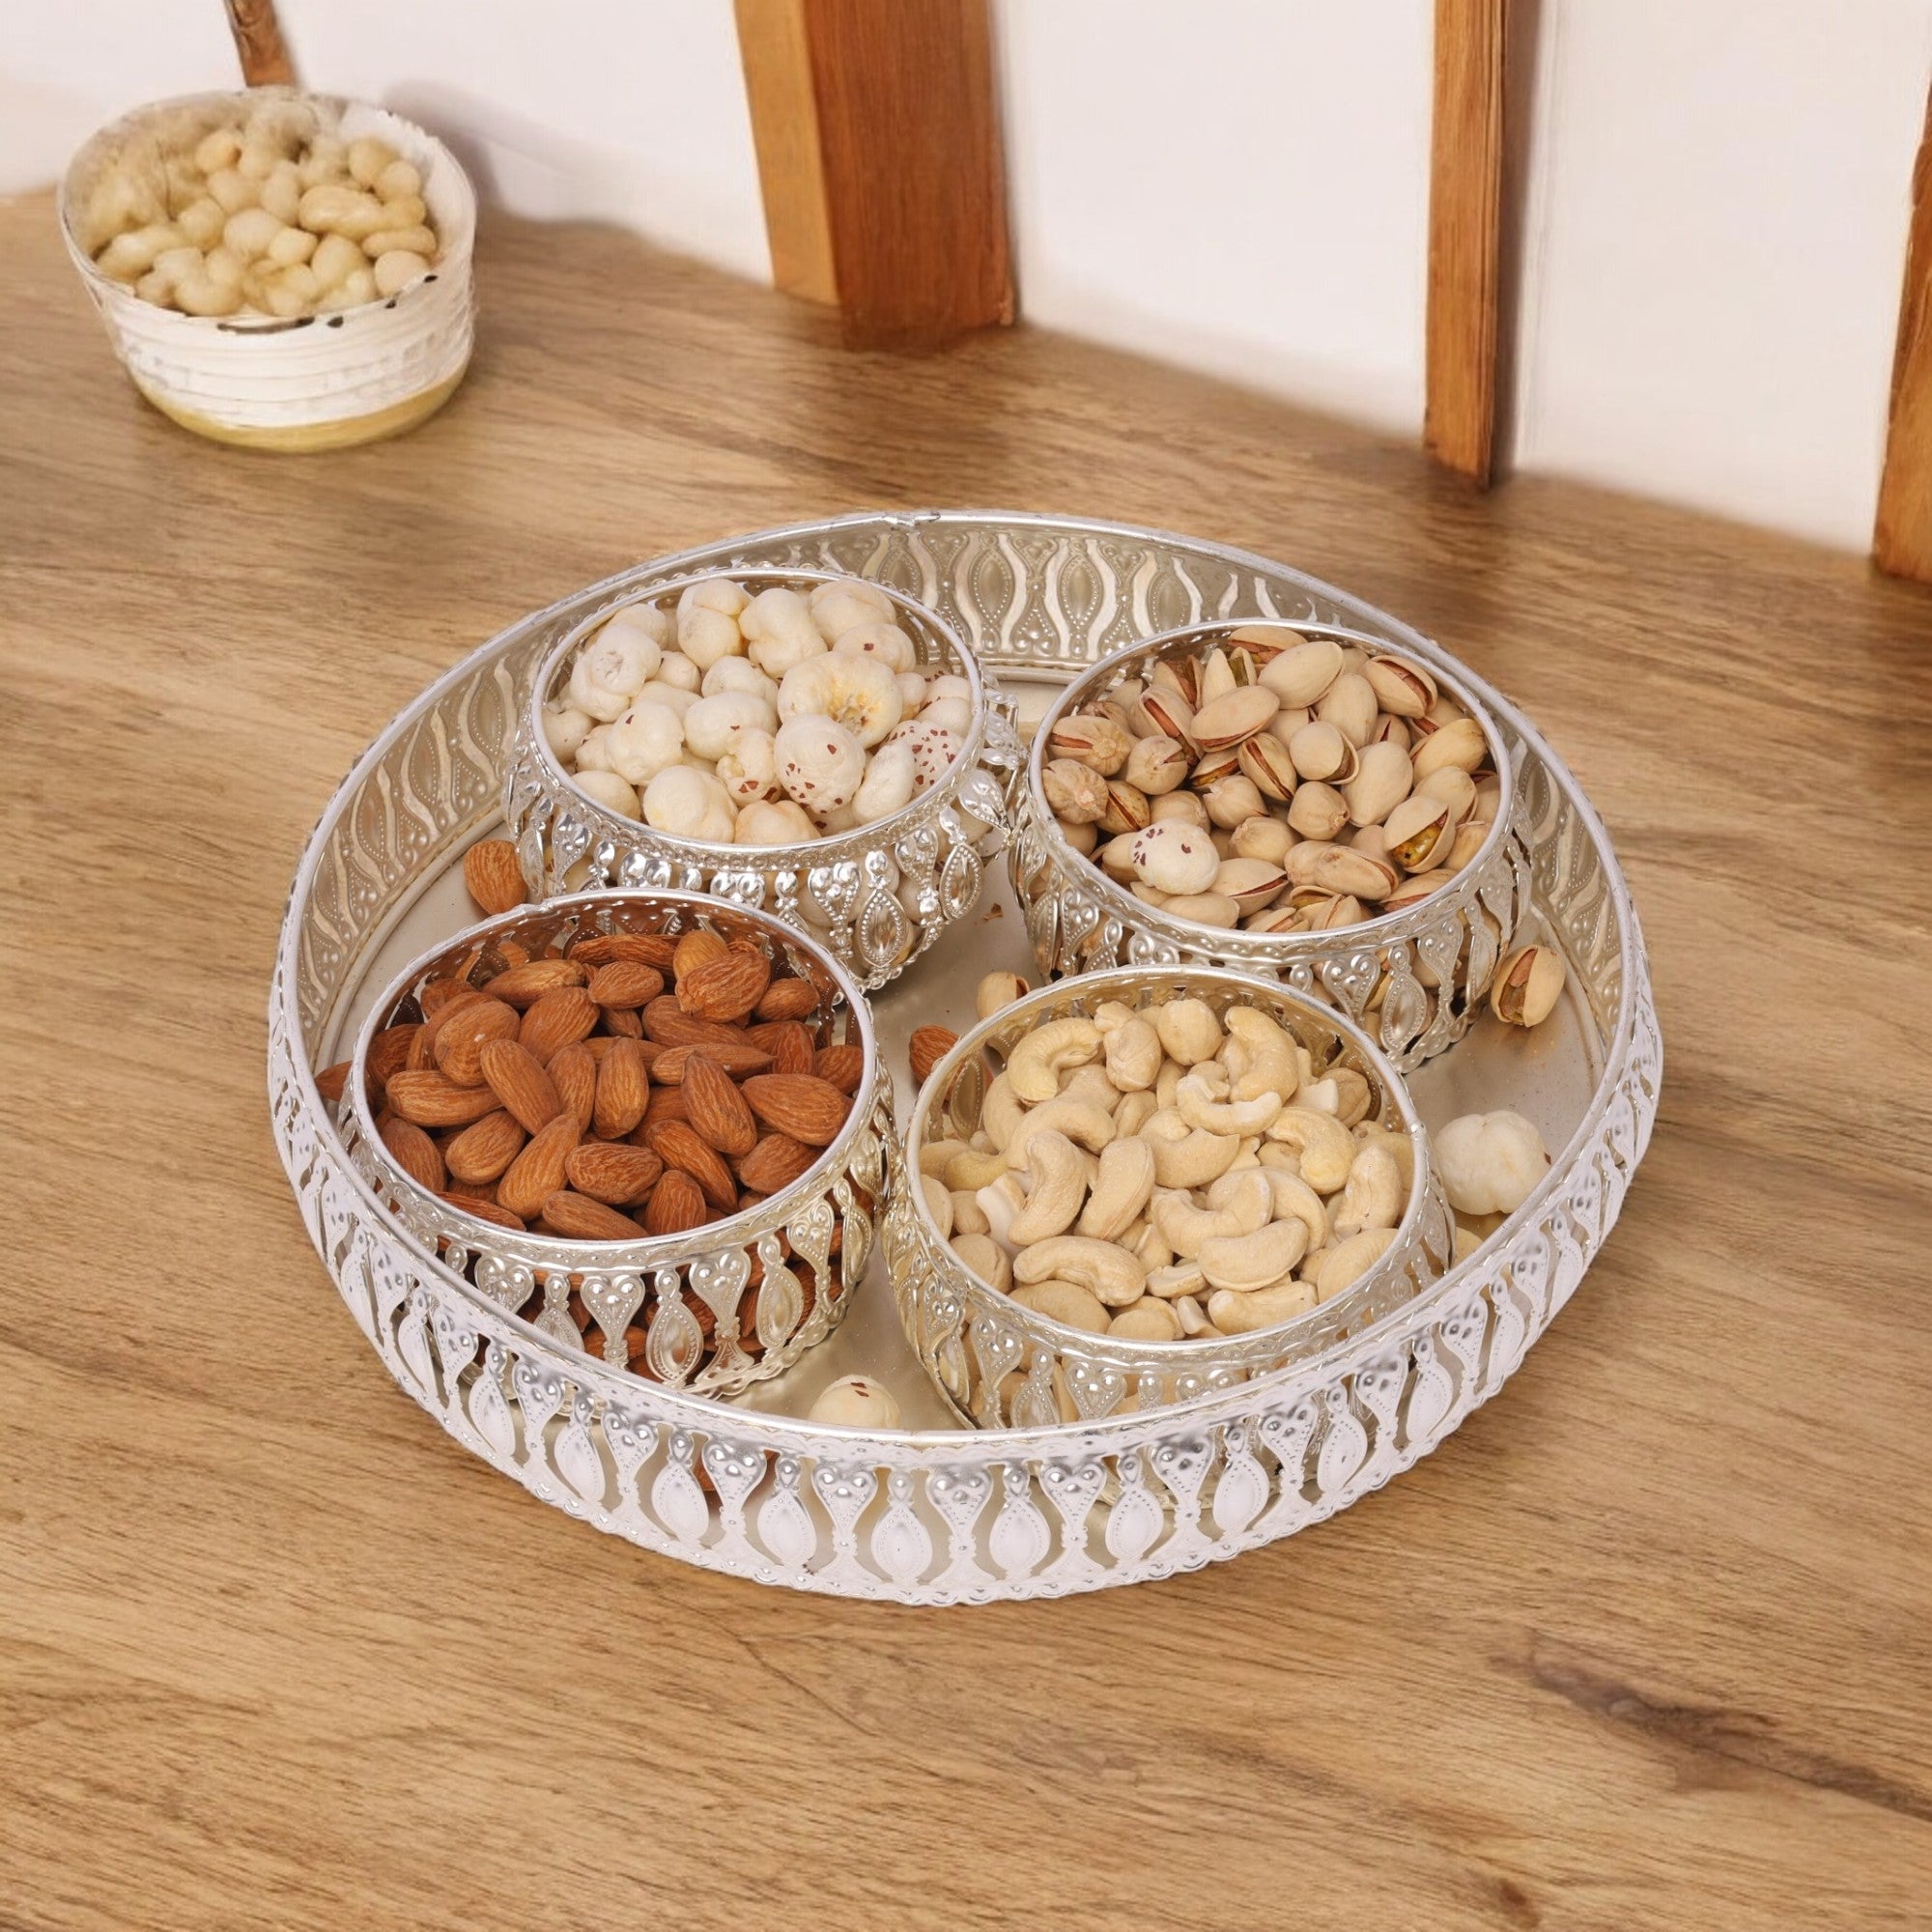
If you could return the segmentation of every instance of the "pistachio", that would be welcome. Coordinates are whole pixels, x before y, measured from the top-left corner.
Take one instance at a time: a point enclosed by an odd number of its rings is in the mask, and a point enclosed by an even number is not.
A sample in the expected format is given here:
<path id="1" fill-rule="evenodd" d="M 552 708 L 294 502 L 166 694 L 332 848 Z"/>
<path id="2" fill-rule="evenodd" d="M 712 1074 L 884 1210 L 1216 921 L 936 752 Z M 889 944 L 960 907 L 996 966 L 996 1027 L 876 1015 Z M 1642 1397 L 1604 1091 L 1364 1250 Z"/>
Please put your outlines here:
<path id="1" fill-rule="evenodd" d="M 1099 821 L 1107 808 L 1108 781 L 1093 767 L 1069 756 L 1051 760 L 1042 768 L 1041 784 L 1048 806 L 1063 822 L 1084 824 Z"/>
<path id="2" fill-rule="evenodd" d="M 1222 781 L 1237 775 L 1239 771 L 1238 748 L 1228 748 L 1202 753 L 1191 769 L 1188 781 L 1196 790 L 1204 792 Z"/>
<path id="3" fill-rule="evenodd" d="M 1138 831 L 1151 823 L 1150 800 L 1143 791 L 1122 779 L 1105 781 L 1106 805 L 1098 823 L 1099 833 L 1119 836 Z"/>
<path id="4" fill-rule="evenodd" d="M 1456 765 L 1472 774 L 1482 765 L 1488 754 L 1488 744 L 1481 727 L 1473 718 L 1463 717 L 1436 727 L 1411 753 L 1417 781 L 1422 782 L 1431 773 L 1445 766 Z"/>
<path id="5" fill-rule="evenodd" d="M 1237 753 L 1240 771 L 1265 798 L 1285 803 L 1294 795 L 1297 775 L 1286 744 L 1265 731 L 1244 740 Z"/>
<path id="6" fill-rule="evenodd" d="M 1445 858 L 1454 840 L 1458 822 L 1453 805 L 1425 792 L 1411 795 L 1390 812 L 1383 826 L 1391 857 L 1409 872 L 1429 871 Z"/>
<path id="7" fill-rule="evenodd" d="M 1236 681 L 1227 652 L 1216 646 L 1203 654 L 1199 664 L 1197 720 L 1200 711 L 1236 689 Z"/>
<path id="8" fill-rule="evenodd" d="M 1204 705 L 1193 717 L 1193 737 L 1204 752 L 1234 748 L 1263 729 L 1281 708 L 1277 694 L 1261 685 L 1236 686 Z"/>
<path id="9" fill-rule="evenodd" d="M 1390 912 L 1406 909 L 1429 897 L 1452 881 L 1454 874 L 1445 868 L 1405 877 L 1388 895 L 1383 902 L 1383 909 Z"/>
<path id="10" fill-rule="evenodd" d="M 1349 809 L 1343 792 L 1322 781 L 1311 781 L 1302 784 L 1294 793 L 1288 811 L 1288 825 L 1304 838 L 1326 840 L 1334 838 L 1349 819 Z"/>
<path id="11" fill-rule="evenodd" d="M 1404 658 L 1372 655 L 1361 672 L 1373 690 L 1381 711 L 1398 720 L 1424 716 L 1438 697 L 1437 687 L 1432 675 Z"/>
<path id="12" fill-rule="evenodd" d="M 1302 923 L 1307 930 L 1328 930 L 1339 929 L 1361 923 L 1366 915 L 1361 900 L 1351 894 L 1329 894 L 1306 909 L 1302 916 Z"/>
<path id="13" fill-rule="evenodd" d="M 1565 985 L 1566 970 L 1562 957 L 1553 948 L 1534 944 L 1520 949 L 1505 959 L 1496 976 L 1492 992 L 1492 1007 L 1497 1017 L 1509 1024 L 1526 1028 L 1540 1025 L 1553 1011 Z"/>
<path id="14" fill-rule="evenodd" d="M 1397 869 L 1385 862 L 1351 847 L 1329 846 L 1316 862 L 1314 882 L 1335 893 L 1350 895 L 1362 900 L 1379 902 L 1394 889 L 1399 877 Z"/>
<path id="15" fill-rule="evenodd" d="M 1056 822 L 1068 845 L 1083 856 L 1091 856 L 1098 842 L 1096 828 L 1093 822 L 1076 822 L 1057 817 Z"/>
<path id="16" fill-rule="evenodd" d="M 1444 765 L 1431 772 L 1415 786 L 1415 790 L 1440 798 L 1454 806 L 1461 817 L 1466 818 L 1474 814 L 1478 800 L 1478 787 L 1467 772 L 1459 765 Z"/>
<path id="17" fill-rule="evenodd" d="M 1104 777 L 1114 776 L 1124 763 L 1132 745 L 1128 731 L 1111 718 L 1077 713 L 1059 720 L 1049 731 L 1048 748 L 1055 759 L 1067 758 L 1088 766 Z"/>
<path id="18" fill-rule="evenodd" d="M 1287 822 L 1271 815 L 1257 815 L 1233 828 L 1230 844 L 1236 856 L 1280 862 L 1295 841 L 1295 835 Z"/>
<path id="19" fill-rule="evenodd" d="M 1226 831 L 1263 813 L 1265 808 L 1260 790 L 1251 779 L 1236 773 L 1215 780 L 1202 794 L 1210 822 Z"/>
<path id="20" fill-rule="evenodd" d="M 1217 891 L 1194 895 L 1170 895 L 1162 908 L 1174 917 L 1223 929 L 1237 924 L 1240 908 L 1236 899 Z"/>
<path id="21" fill-rule="evenodd" d="M 1185 747 L 1178 739 L 1157 733 L 1139 737 L 1130 751 L 1122 774 L 1126 781 L 1151 798 L 1170 792 L 1186 781 L 1190 767 L 1190 756 Z"/>
<path id="22" fill-rule="evenodd" d="M 1356 773 L 1343 788 L 1349 821 L 1358 828 L 1378 825 L 1409 793 L 1413 782 L 1412 765 L 1405 748 L 1384 739 L 1372 742 L 1360 750 Z"/>
<path id="23" fill-rule="evenodd" d="M 1406 722 L 1401 718 L 1384 714 L 1380 720 L 1373 742 L 1394 744 L 1406 751 L 1411 748 L 1413 735 Z"/>
<path id="24" fill-rule="evenodd" d="M 1157 684 L 1148 688 L 1128 707 L 1133 727 L 1149 736 L 1163 736 L 1186 746 L 1192 746 L 1193 708 L 1181 693 Z"/>
<path id="25" fill-rule="evenodd" d="M 1289 884 L 1280 863 L 1236 856 L 1223 860 L 1215 878 L 1214 891 L 1235 899 L 1240 912 L 1253 912 L 1270 903 Z"/>
<path id="26" fill-rule="evenodd" d="M 1156 662 L 1149 674 L 1149 684 L 1177 693 L 1192 710 L 1198 700 L 1198 684 L 1191 662 L 1183 658 L 1166 658 Z"/>
<path id="27" fill-rule="evenodd" d="M 1153 798 L 1151 806 L 1151 815 L 1154 822 L 1172 819 L 1205 828 L 1210 824 L 1204 802 L 1195 792 L 1188 790 L 1172 792 Z"/>
<path id="28" fill-rule="evenodd" d="M 1442 868 L 1452 872 L 1460 870 L 1473 862 L 1487 841 L 1492 827 L 1488 824 L 1470 821 L 1459 825 L 1449 852 L 1441 863 Z"/>
<path id="29" fill-rule="evenodd" d="M 1277 903 L 1262 913 L 1251 916 L 1243 921 L 1244 929 L 1262 933 L 1285 933 L 1305 929 L 1301 913 L 1286 903 Z"/>
<path id="30" fill-rule="evenodd" d="M 1301 633 L 1286 625 L 1256 623 L 1238 625 L 1230 633 L 1229 643 L 1242 645 L 1258 666 L 1264 666 L 1283 652 L 1300 645 L 1306 640 Z"/>
<path id="31" fill-rule="evenodd" d="M 1107 875 L 1125 884 L 1134 877 L 1133 838 L 1122 834 L 1114 838 L 1098 847 L 1094 855 Z"/>
<path id="32" fill-rule="evenodd" d="M 1337 726 L 1326 721 L 1318 720 L 1300 727 L 1290 742 L 1289 749 L 1294 766 L 1301 779 L 1321 781 L 1333 780 L 1342 784 L 1352 777 L 1356 763 L 1352 747 Z"/>
<path id="33" fill-rule="evenodd" d="M 1315 707 L 1317 720 L 1333 724 L 1352 746 L 1358 748 L 1370 742 L 1379 714 L 1376 694 L 1366 678 L 1356 671 L 1345 671 L 1335 679 Z"/>
<path id="34" fill-rule="evenodd" d="M 1343 648 L 1331 639 L 1320 639 L 1294 645 L 1269 661 L 1261 670 L 1262 685 L 1274 692 L 1284 706 L 1313 706 L 1344 669 Z"/>

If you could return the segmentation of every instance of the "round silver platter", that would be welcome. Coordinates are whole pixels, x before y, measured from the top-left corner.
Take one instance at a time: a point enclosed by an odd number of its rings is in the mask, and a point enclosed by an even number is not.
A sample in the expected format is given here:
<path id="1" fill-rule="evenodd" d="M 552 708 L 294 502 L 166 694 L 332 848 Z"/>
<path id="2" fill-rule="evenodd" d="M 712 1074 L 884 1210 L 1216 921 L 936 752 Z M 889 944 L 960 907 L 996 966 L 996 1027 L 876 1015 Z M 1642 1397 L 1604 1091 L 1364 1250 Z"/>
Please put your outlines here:
<path id="1" fill-rule="evenodd" d="M 270 999 L 269 1086 L 275 1135 L 307 1226 L 353 1316 L 400 1386 L 465 1445 L 552 1505 L 652 1550 L 764 1582 L 923 1605 L 1051 1596 L 1161 1577 L 1231 1556 L 1321 1520 L 1408 1467 L 1499 1388 L 1573 1292 L 1614 1222 L 1655 1119 L 1662 1061 L 1641 934 L 1605 831 L 1563 765 L 1509 701 L 1400 621 L 1284 566 L 1208 543 L 1120 526 L 995 511 L 858 515 L 738 539 L 638 566 L 525 619 L 475 652 L 407 707 L 355 765 L 324 814 L 295 880 Z M 1288 1369 L 1161 1410 L 1026 1430 L 959 1430 L 902 1335 L 879 1256 L 839 1330 L 782 1376 L 726 1401 L 670 1390 L 580 1352 L 503 1310 L 418 1244 L 356 1175 L 314 1082 L 314 1070 L 344 1057 L 367 1005 L 406 960 L 474 919 L 459 874 L 461 852 L 498 820 L 503 759 L 533 668 L 570 626 L 655 582 L 700 570 L 828 567 L 880 580 L 931 606 L 960 629 L 1031 722 L 1050 687 L 1114 647 L 1184 624 L 1235 614 L 1347 625 L 1468 679 L 1500 722 L 1517 763 L 1519 813 L 1533 864 L 1533 931 L 1560 945 L 1571 970 L 1562 1007 L 1533 1033 L 1485 1019 L 1410 1080 L 1424 1122 L 1507 1105 L 1534 1119 L 1555 1155 L 1542 1185 L 1472 1257 L 1371 1328 Z M 874 1000 L 880 1041 L 906 1109 L 905 1040 L 918 1023 L 970 1027 L 977 980 L 995 966 L 1037 976 L 1004 867 L 994 866 L 980 906 Z M 825 1428 L 802 1419 L 826 1382 L 863 1371 L 895 1391 L 907 1425 L 890 1434 Z"/>

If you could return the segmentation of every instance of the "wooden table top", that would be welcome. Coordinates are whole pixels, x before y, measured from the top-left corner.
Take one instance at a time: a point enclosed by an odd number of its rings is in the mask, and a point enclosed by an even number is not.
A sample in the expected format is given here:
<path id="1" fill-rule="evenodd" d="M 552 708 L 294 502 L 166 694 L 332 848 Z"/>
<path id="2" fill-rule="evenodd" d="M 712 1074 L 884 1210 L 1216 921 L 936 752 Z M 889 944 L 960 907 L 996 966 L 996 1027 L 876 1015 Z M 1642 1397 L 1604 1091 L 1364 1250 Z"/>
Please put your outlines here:
<path id="1" fill-rule="evenodd" d="M 1474 497 L 1402 445 L 1211 384 L 1022 327 L 924 356 L 845 353 L 826 318 L 601 229 L 486 224 L 474 373 L 444 414 L 401 442 L 317 458 L 242 455 L 174 430 L 131 393 L 34 196 L 0 209 L 0 613 L 7 1226 L 25 1271 L 0 1312 L 0 1927 L 882 1927 L 1203 1928 L 1253 1924 L 1584 1928 L 1905 1925 L 1932 1910 L 1932 1331 L 1926 1275 L 1932 1147 L 1932 598 L 1846 556 L 1548 480 Z M 960 503 L 1074 511 L 1211 534 L 1339 582 L 1436 635 L 1522 703 L 1579 775 L 1618 840 L 1650 941 L 1668 1064 L 1656 1142 L 1604 1259 L 1508 1388 L 1411 1474 L 1320 1528 L 1202 1575 L 1055 1604 L 921 1613 L 773 1592 L 655 1559 L 544 1509 L 441 1435 L 374 1363 L 307 1241 L 270 1141 L 263 1004 L 287 887 L 306 834 L 352 757 L 418 687 L 519 614 L 637 559 L 723 534 L 862 507 Z"/>

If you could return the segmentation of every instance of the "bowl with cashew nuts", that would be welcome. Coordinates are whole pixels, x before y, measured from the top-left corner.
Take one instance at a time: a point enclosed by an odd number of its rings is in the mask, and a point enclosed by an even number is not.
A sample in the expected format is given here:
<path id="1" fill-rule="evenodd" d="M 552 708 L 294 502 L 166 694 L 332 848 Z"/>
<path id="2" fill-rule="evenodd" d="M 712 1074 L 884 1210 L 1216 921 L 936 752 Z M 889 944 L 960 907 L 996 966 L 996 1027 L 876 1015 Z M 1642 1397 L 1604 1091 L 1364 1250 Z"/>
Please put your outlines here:
<path id="1" fill-rule="evenodd" d="M 339 1115 L 355 1165 L 406 1228 L 495 1300 L 563 1343 L 666 1385 L 723 1395 L 778 1374 L 831 1333 L 864 1275 L 883 1197 L 893 1101 L 866 1003 L 850 974 L 819 945 L 762 912 L 691 894 L 610 892 L 559 898 L 487 919 L 419 957 L 398 974 L 369 1011 L 343 1077 Z"/>
<path id="2" fill-rule="evenodd" d="M 1423 1131 L 1401 1076 L 1366 1037 L 1328 1008 L 1275 982 L 1208 967 L 1118 968 L 1054 983 L 984 1018 L 934 1068 L 919 1095 L 885 1237 L 903 1327 L 929 1373 L 959 1414 L 980 1426 L 1035 1426 L 1165 1405 L 1273 1371 L 1360 1331 L 1409 1298 L 1445 1266 L 1453 1236 Z"/>
<path id="3" fill-rule="evenodd" d="M 96 133 L 73 157 L 63 184 L 58 213 L 68 248 L 122 362 L 142 395 L 184 427 L 223 441 L 292 451 L 339 447 L 398 433 L 423 420 L 454 393 L 470 356 L 474 190 L 452 154 L 419 127 L 375 106 L 279 88 L 189 97 L 146 106 Z"/>
<path id="4" fill-rule="evenodd" d="M 896 590 L 831 572 L 747 572 L 670 581 L 598 615 L 564 636 L 538 669 L 510 757 L 505 810 L 528 870 L 557 890 L 620 883 L 696 889 L 765 908 L 810 931 L 871 988 L 891 979 L 976 904 L 984 879 L 984 847 L 1005 835 L 1007 783 L 1020 757 L 1008 714 L 991 700 L 972 650 L 933 613 Z"/>
<path id="5" fill-rule="evenodd" d="M 1068 974 L 1121 962 L 1197 960 L 1270 974 L 1331 1002 L 1370 1030 L 1400 1065 L 1412 1065 L 1461 1037 L 1529 907 L 1529 867 L 1517 832 L 1510 749 L 1472 693 L 1366 636 L 1268 620 L 1193 625 L 1127 647 L 1103 660 L 1061 693 L 1037 730 L 1017 814 L 1011 871 L 1042 968 Z"/>

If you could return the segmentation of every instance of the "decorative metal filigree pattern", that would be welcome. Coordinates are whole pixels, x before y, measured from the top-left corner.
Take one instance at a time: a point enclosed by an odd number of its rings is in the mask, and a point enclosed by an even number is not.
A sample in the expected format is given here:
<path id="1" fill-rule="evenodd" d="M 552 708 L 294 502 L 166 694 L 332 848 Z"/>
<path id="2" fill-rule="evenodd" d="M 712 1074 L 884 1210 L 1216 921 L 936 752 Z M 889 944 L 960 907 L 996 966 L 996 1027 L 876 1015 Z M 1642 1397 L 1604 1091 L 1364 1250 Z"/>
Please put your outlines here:
<path id="1" fill-rule="evenodd" d="M 912 638 L 923 671 L 966 676 L 977 692 L 974 724 L 947 775 L 888 819 L 802 846 L 716 846 L 663 834 L 600 805 L 572 783 L 543 739 L 541 705 L 561 692 L 578 645 L 618 605 L 638 602 L 639 585 L 633 581 L 621 595 L 605 599 L 558 639 L 537 669 L 513 734 L 503 783 L 503 812 L 529 876 L 553 892 L 602 886 L 664 888 L 705 893 L 769 911 L 810 931 L 870 989 L 893 979 L 978 903 L 987 860 L 1005 844 L 1009 793 L 1023 755 L 1009 704 L 985 691 L 976 656 L 954 632 L 919 604 L 895 591 L 900 627 Z M 790 570 L 736 572 L 748 590 L 828 580 L 830 573 Z M 646 578 L 641 586 L 651 598 L 677 581 Z"/>
<path id="2" fill-rule="evenodd" d="M 1279 565 L 1209 545 L 1118 526 L 1016 515 L 923 513 L 855 518 L 741 540 L 627 573 L 512 628 L 423 694 L 358 762 L 322 820 L 297 878 L 270 1000 L 269 1089 L 274 1131 L 305 1222 L 353 1316 L 398 1383 L 465 1445 L 552 1505 L 650 1549 L 767 1583 L 925 1605 L 1049 1596 L 1162 1577 L 1232 1556 L 1324 1519 L 1410 1465 L 1493 1394 L 1574 1291 L 1615 1220 L 1655 1117 L 1662 1062 L 1641 938 L 1606 835 L 1559 760 L 1501 696 L 1462 671 L 1504 729 L 1517 769 L 1520 819 L 1541 913 L 1564 947 L 1601 1032 L 1602 1073 L 1589 1113 L 1534 1194 L 1484 1248 L 1372 1327 L 1288 1370 L 1164 1410 L 1037 1429 L 866 1436 L 728 1406 L 620 1372 L 501 1309 L 389 1214 L 355 1169 L 314 1087 L 314 1067 L 367 952 L 422 873 L 493 814 L 516 697 L 544 650 L 584 615 L 645 584 L 697 569 L 827 567 L 881 578 L 938 609 L 1002 674 L 1063 677 L 1111 647 L 1204 616 L 1253 611 L 1364 630 L 1433 666 L 1450 661 L 1393 619 Z"/>
<path id="3" fill-rule="evenodd" d="M 1198 966 L 1119 969 L 1056 982 L 1002 1012 L 965 1037 L 933 1071 L 922 1092 L 902 1154 L 896 1148 L 884 1239 L 892 1284 L 907 1338 L 960 1417 L 991 1428 L 1032 1427 L 1170 1406 L 1210 1390 L 1228 1388 L 1322 1352 L 1400 1308 L 1438 1275 L 1450 1257 L 1453 1229 L 1449 1210 L 1430 1168 L 1427 1138 L 1405 1086 L 1370 1041 L 1327 1008 L 1278 987 Z M 926 1141 L 968 1136 L 979 1125 L 987 1078 L 981 1050 L 991 1045 L 1000 1060 L 1030 1031 L 1069 1014 L 1088 1016 L 1109 1000 L 1137 1008 L 1166 998 L 1198 998 L 1222 1013 L 1237 1003 L 1260 1006 L 1328 1065 L 1351 1066 L 1369 1081 L 1372 1119 L 1408 1140 L 1412 1179 L 1398 1238 L 1387 1254 L 1349 1289 L 1290 1324 L 1251 1334 L 1160 1345 L 1077 1332 L 1030 1310 L 973 1275 L 945 1241 L 909 1179 Z"/>

